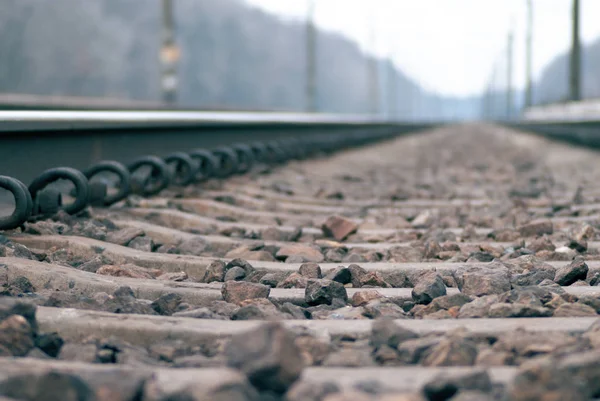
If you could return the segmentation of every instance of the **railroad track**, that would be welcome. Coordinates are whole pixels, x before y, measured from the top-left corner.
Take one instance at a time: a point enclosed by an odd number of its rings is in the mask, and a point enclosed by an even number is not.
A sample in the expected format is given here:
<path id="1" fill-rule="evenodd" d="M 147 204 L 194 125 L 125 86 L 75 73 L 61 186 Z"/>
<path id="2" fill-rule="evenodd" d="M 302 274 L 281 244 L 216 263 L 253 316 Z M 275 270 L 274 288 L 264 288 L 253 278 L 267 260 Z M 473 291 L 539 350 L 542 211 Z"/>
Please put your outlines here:
<path id="1" fill-rule="evenodd" d="M 250 171 L 216 178 L 206 172 L 228 167 L 233 162 L 217 150 L 213 170 L 203 170 L 202 182 L 184 186 L 170 186 L 153 195 L 148 189 L 161 180 L 160 166 L 152 165 L 158 173 L 132 178 L 127 198 L 107 200 L 120 186 L 89 179 L 87 191 L 63 192 L 66 198 L 87 195 L 84 209 L 69 214 L 54 207 L 55 189 L 22 192 L 35 194 L 25 223 L 0 235 L 0 284 L 5 297 L 0 299 L 0 394 L 17 399 L 138 400 L 535 400 L 587 400 L 600 396 L 600 334 L 597 314 L 600 310 L 600 192 L 597 153 L 508 128 L 486 125 L 461 125 L 433 128 L 419 135 L 393 136 L 422 127 L 360 123 L 360 130 L 338 123 L 332 137 L 327 129 L 301 141 L 269 142 L 270 152 L 252 151 Z M 180 159 L 168 176 L 181 178 L 187 173 Z M 366 144 L 377 132 L 382 142 Z M 361 146 L 334 152 L 353 143 Z M 124 175 L 136 169 L 126 165 Z"/>

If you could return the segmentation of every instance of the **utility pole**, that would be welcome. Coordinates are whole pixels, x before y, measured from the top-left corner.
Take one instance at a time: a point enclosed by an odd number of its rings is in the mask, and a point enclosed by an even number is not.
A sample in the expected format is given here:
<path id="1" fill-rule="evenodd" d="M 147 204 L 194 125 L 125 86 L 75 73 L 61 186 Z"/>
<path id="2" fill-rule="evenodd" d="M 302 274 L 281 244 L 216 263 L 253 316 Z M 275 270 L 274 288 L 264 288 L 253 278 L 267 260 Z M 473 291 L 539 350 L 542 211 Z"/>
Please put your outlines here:
<path id="1" fill-rule="evenodd" d="M 389 119 L 399 119 L 398 112 L 398 92 L 398 85 L 395 67 L 391 57 L 388 59 L 386 71 L 388 72 L 387 86 L 388 84 L 388 103 L 389 111 L 388 115 Z"/>
<path id="2" fill-rule="evenodd" d="M 527 26 L 526 49 L 526 83 L 525 104 L 525 108 L 530 108 L 533 104 L 532 85 L 532 59 L 533 37 L 533 7 L 532 0 L 527 0 Z"/>
<path id="3" fill-rule="evenodd" d="M 167 104 L 175 104 L 177 97 L 177 88 L 178 84 L 177 71 L 177 62 L 179 59 L 179 50 L 175 43 L 173 8 L 173 0 L 162 0 L 162 46 L 160 54 L 161 66 L 162 71 L 161 76 L 161 85 L 163 101 Z"/>
<path id="4" fill-rule="evenodd" d="M 373 54 L 368 57 L 368 72 L 369 92 L 370 96 L 369 103 L 370 101 L 371 114 L 378 115 L 379 113 L 379 81 L 378 60 L 375 52 L 376 48 L 375 27 L 373 15 L 369 14 L 369 40 Z"/>
<path id="5" fill-rule="evenodd" d="M 506 98 L 506 116 L 508 120 L 512 119 L 513 103 L 513 86 L 512 82 L 513 76 L 513 52 L 514 34 L 512 26 L 510 32 L 509 30 L 507 49 L 507 75 Z"/>
<path id="6" fill-rule="evenodd" d="M 314 22 L 315 6 L 315 0 L 308 0 L 308 10 L 306 26 L 306 89 L 306 111 L 310 113 L 317 111 L 317 90 L 316 77 L 317 73 L 316 60 L 316 36 L 317 34 Z"/>
<path id="7" fill-rule="evenodd" d="M 581 68 L 581 49 L 579 32 L 580 20 L 579 22 L 580 14 L 580 7 L 579 0 L 573 0 L 572 19 L 572 45 L 570 61 L 570 80 L 569 84 L 570 90 L 570 95 L 569 97 L 571 101 L 577 101 L 581 100 L 581 84 L 580 80 Z"/>

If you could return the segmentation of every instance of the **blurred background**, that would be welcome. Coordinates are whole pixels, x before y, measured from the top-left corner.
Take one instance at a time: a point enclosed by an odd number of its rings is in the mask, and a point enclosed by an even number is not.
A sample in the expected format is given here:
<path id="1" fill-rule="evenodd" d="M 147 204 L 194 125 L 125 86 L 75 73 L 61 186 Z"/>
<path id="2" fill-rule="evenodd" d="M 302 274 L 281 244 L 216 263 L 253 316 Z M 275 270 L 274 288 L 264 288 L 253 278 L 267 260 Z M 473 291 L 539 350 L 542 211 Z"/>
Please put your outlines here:
<path id="1" fill-rule="evenodd" d="M 366 114 L 402 120 L 441 120 L 495 118 L 517 118 L 527 106 L 600 98 L 600 0 L 206 0 L 1 0 L 0 5 L 0 99 L 24 95 L 99 98 L 111 101 L 131 101 L 182 108 L 236 110 L 266 110 Z"/>

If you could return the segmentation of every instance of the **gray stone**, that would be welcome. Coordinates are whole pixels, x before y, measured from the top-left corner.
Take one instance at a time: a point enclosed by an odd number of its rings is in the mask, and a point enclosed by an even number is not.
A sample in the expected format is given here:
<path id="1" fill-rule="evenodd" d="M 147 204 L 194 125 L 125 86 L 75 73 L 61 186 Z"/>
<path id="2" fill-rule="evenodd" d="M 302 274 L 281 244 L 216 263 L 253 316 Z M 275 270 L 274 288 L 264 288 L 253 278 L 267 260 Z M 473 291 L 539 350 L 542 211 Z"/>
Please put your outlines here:
<path id="1" fill-rule="evenodd" d="M 128 247 L 134 249 L 146 252 L 152 252 L 154 248 L 154 243 L 152 239 L 148 237 L 142 236 L 135 238 L 129 242 Z"/>
<path id="2" fill-rule="evenodd" d="M 416 304 L 429 304 L 434 299 L 446 295 L 446 287 L 440 275 L 435 272 L 428 272 L 420 277 L 418 282 L 412 290 L 412 297 Z"/>
<path id="3" fill-rule="evenodd" d="M 488 374 L 485 370 L 473 370 L 475 371 L 464 372 L 442 373 L 429 382 L 425 384 L 423 391 L 424 395 L 431 401 L 438 400 L 445 400 L 449 399 L 459 392 L 467 390 L 473 390 L 480 391 L 484 393 L 490 393 L 493 389 L 491 380 Z"/>
<path id="4" fill-rule="evenodd" d="M 405 272 L 401 270 L 396 270 L 392 272 L 386 272 L 382 274 L 384 280 L 388 283 L 394 288 L 408 288 L 412 286 L 409 279 Z"/>
<path id="5" fill-rule="evenodd" d="M 493 318 L 508 318 L 531 317 L 547 317 L 552 316 L 552 310 L 541 306 L 534 306 L 517 303 L 513 304 L 507 303 L 498 303 L 490 306 L 488 313 L 488 317 Z"/>
<path id="6" fill-rule="evenodd" d="M 579 280 L 585 280 L 587 276 L 588 272 L 588 267 L 584 260 L 579 258 L 572 261 L 569 265 L 558 268 L 555 275 L 554 280 L 556 283 L 562 286 L 567 286 L 572 284 Z"/>
<path id="7" fill-rule="evenodd" d="M 328 273 L 324 278 L 329 280 L 336 281 L 342 284 L 347 284 L 351 282 L 351 273 L 349 269 L 343 266 L 339 266 Z"/>
<path id="8" fill-rule="evenodd" d="M 244 280 L 245 277 L 246 279 L 246 272 L 243 268 L 238 266 L 234 266 L 234 267 L 227 269 L 225 274 L 224 279 L 225 282 L 230 281 L 240 281 Z"/>
<path id="9" fill-rule="evenodd" d="M 459 311 L 458 318 L 480 318 L 487 317 L 489 309 L 492 305 L 497 303 L 499 299 L 498 295 L 490 295 L 477 298 L 471 302 L 465 304 L 461 307 Z"/>
<path id="10" fill-rule="evenodd" d="M 262 391 L 271 391 L 281 394 L 287 391 L 290 386 L 299 378 L 303 368 L 303 361 L 299 350 L 295 343 L 293 334 L 277 323 L 267 323 L 251 331 L 233 336 L 225 352 L 228 366 L 242 371 L 256 388 Z"/>
<path id="11" fill-rule="evenodd" d="M 372 347 L 377 348 L 386 345 L 395 349 L 403 342 L 407 340 L 418 338 L 418 335 L 414 332 L 398 325 L 394 323 L 393 319 L 385 318 L 383 319 L 377 319 L 373 322 L 369 339 L 369 343 Z"/>
<path id="12" fill-rule="evenodd" d="M 151 306 L 158 314 L 170 316 L 176 311 L 178 306 L 181 304 L 182 300 L 181 296 L 175 293 L 168 293 L 161 296 L 156 300 L 152 302 Z"/>
<path id="13" fill-rule="evenodd" d="M 51 371 L 42 373 L 25 373 L 8 377 L 0 383 L 0 394 L 9 397 L 21 400 L 73 401 L 95 401 L 96 397 L 93 390 L 79 377 L 73 374 Z"/>
<path id="14" fill-rule="evenodd" d="M 421 337 L 423 338 L 410 339 L 402 342 L 398 347 L 398 359 L 405 364 L 419 364 L 429 349 L 440 343 L 441 338 L 437 337 Z"/>
<path id="15" fill-rule="evenodd" d="M 522 367 L 507 389 L 507 399 L 514 401 L 547 400 L 584 401 L 589 399 L 584 388 L 584 383 L 574 377 L 567 377 L 556 365 L 556 361 L 545 358 L 529 363 Z"/>
<path id="16" fill-rule="evenodd" d="M 200 256 L 202 256 L 206 251 L 210 250 L 210 246 L 207 241 L 200 237 L 195 237 L 182 240 L 177 246 L 178 249 L 181 254 Z"/>
<path id="17" fill-rule="evenodd" d="M 309 305 L 317 305 L 324 304 L 331 305 L 334 299 L 340 299 L 344 302 L 347 302 L 348 298 L 346 288 L 340 283 L 333 281 L 324 279 L 318 280 L 311 280 L 308 281 L 305 291 L 305 302 Z"/>
<path id="18" fill-rule="evenodd" d="M 363 315 L 371 319 L 383 318 L 404 319 L 408 318 L 408 316 L 404 309 L 399 306 L 391 301 L 381 300 L 372 300 L 362 307 L 365 309 Z"/>
<path id="19" fill-rule="evenodd" d="M 363 276 L 367 274 L 367 271 L 358 265 L 356 264 L 352 264 L 348 266 L 348 270 L 350 271 L 351 275 L 351 282 L 353 287 L 358 289 L 361 285 L 361 280 Z"/>
<path id="20" fill-rule="evenodd" d="M 282 276 L 276 273 L 266 273 L 259 281 L 259 283 L 270 287 L 273 288 L 277 287 L 278 283 L 284 278 Z"/>
<path id="21" fill-rule="evenodd" d="M 238 267 L 243 269 L 245 273 L 245 277 L 248 278 L 252 276 L 255 272 L 255 270 L 253 266 L 245 260 L 243 259 L 237 258 L 230 261 L 230 262 L 225 265 L 225 269 L 226 275 L 229 270 L 233 268 Z"/>

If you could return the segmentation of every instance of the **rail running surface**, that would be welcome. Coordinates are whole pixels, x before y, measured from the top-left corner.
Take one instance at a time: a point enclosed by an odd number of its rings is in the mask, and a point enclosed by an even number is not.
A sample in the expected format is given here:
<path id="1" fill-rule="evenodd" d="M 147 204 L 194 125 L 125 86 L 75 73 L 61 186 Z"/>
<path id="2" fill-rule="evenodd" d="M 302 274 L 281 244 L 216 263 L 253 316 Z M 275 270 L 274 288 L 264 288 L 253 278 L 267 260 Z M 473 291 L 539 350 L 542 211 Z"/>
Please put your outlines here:
<path id="1" fill-rule="evenodd" d="M 286 113 L 268 113 L 160 111 L 0 111 L 0 139 L 2 143 L 0 162 L 0 173 L 28 183 L 46 169 L 66 165 L 81 170 L 103 160 L 112 160 L 122 163 L 128 163 L 142 155 L 154 155 L 164 157 L 175 152 L 201 148 L 210 149 L 244 143 L 300 140 L 307 143 L 312 142 L 336 141 L 350 144 L 358 137 L 375 139 L 382 136 L 400 134 L 430 127 L 432 124 L 393 122 L 361 116 L 317 115 Z"/>
<path id="2" fill-rule="evenodd" d="M 169 158 L 143 158 L 124 169 L 119 163 L 102 165 L 120 178 L 121 185 L 92 185 L 91 171 L 58 170 L 31 182 L 28 193 L 39 194 L 48 175 L 69 176 L 76 184 L 71 199 L 81 192 L 99 201 L 78 211 L 73 206 L 38 217 L 0 235 L 0 325 L 0 394 L 15 399 L 36 399 L 54 392 L 88 400 L 106 399 L 156 401 L 180 400 L 383 401 L 593 399 L 600 394 L 600 286 L 600 162 L 593 150 L 571 147 L 539 136 L 490 125 L 441 126 L 416 135 L 396 136 L 404 131 L 370 131 L 310 136 L 309 142 L 276 142 L 257 152 L 233 145 L 203 152 L 191 166 L 203 179 L 185 185 L 192 151 Z M 143 162 L 152 165 L 156 173 L 130 174 Z M 50 207 L 55 196 L 38 196 L 37 208 Z M 217 175 L 203 175 L 211 159 L 217 159 Z M 119 199 L 124 180 L 136 191 Z M 171 164 L 168 183 L 163 182 L 164 163 Z M 87 192 L 76 189 L 79 181 L 88 183 Z"/>

